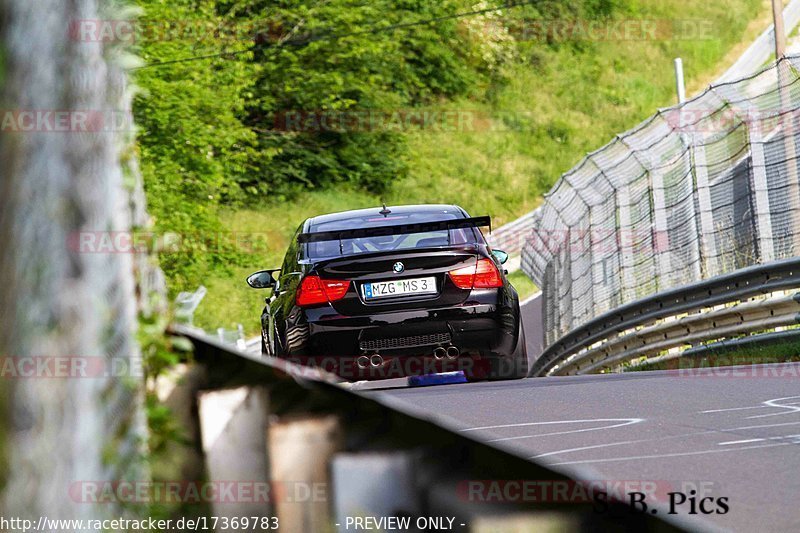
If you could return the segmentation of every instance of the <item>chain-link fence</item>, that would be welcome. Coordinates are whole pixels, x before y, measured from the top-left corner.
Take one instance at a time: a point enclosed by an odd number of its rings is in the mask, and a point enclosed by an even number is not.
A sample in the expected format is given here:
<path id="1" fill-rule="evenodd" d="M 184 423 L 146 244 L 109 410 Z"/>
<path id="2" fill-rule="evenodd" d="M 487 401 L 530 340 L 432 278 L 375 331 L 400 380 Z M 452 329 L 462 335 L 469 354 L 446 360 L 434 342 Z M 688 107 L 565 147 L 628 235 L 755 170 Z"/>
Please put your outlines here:
<path id="1" fill-rule="evenodd" d="M 717 81 L 717 83 L 728 82 L 742 78 L 760 70 L 764 63 L 768 61 L 774 52 L 774 26 L 770 25 L 748 48 L 737 60 Z M 534 226 L 534 212 L 526 214 L 511 222 L 495 229 L 489 237 L 490 244 L 497 249 L 501 249 L 515 255 L 521 252 L 528 234 Z M 800 0 L 792 0 L 785 8 L 783 12 L 786 32 L 791 33 L 800 21 Z"/>
<path id="2" fill-rule="evenodd" d="M 522 256 L 522 268 L 543 290 L 545 344 L 550 344 L 569 331 L 618 306 L 661 291 L 756 264 L 798 255 L 800 248 L 800 192 L 797 157 L 800 128 L 800 56 L 785 58 L 742 80 L 714 85 L 697 97 L 681 105 L 663 109 L 642 124 L 593 153 L 561 177 L 534 215 L 534 229 L 528 233 Z"/>

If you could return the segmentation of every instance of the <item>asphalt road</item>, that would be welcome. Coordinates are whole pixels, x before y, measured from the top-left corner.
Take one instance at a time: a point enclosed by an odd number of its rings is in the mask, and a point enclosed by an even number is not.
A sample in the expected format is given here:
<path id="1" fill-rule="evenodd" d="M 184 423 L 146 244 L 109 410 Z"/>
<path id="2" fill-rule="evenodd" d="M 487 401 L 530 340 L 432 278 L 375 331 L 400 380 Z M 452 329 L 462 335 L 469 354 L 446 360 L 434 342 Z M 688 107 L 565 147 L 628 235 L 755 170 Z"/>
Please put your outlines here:
<path id="1" fill-rule="evenodd" d="M 544 341 L 541 330 L 542 320 L 542 302 L 541 291 L 532 296 L 527 298 L 520 303 L 520 308 L 523 327 L 526 333 L 527 349 L 530 366 L 537 357 L 542 353 Z"/>
<path id="2" fill-rule="evenodd" d="M 642 372 L 607 375 L 571 376 L 388 390 L 365 393 L 391 395 L 427 417 L 448 420 L 471 435 L 518 452 L 587 480 L 646 482 L 661 503 L 667 502 L 666 492 L 696 490 L 698 497 L 728 498 L 728 514 L 688 515 L 688 504 L 677 508 L 694 527 L 746 531 L 800 531 L 800 364 L 724 368 L 696 373 Z"/>

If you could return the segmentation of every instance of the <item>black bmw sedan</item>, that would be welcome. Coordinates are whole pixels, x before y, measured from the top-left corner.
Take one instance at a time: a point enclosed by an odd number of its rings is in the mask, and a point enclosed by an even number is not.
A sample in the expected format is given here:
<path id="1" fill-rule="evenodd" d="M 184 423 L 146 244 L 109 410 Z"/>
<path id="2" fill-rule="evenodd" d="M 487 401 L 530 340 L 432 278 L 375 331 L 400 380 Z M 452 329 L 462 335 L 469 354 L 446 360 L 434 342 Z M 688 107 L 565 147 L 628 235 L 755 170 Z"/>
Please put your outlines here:
<path id="1" fill-rule="evenodd" d="M 273 290 L 262 315 L 262 353 L 305 364 L 322 366 L 346 379 L 376 379 L 462 370 L 471 379 L 514 379 L 526 376 L 528 364 L 517 291 L 508 283 L 502 265 L 509 258 L 505 252 L 490 249 L 479 228 L 490 224 L 489 217 L 470 218 L 461 207 L 450 205 L 415 205 L 356 210 L 313 217 L 303 222 L 294 235 L 281 268 L 256 272 L 246 280 L 252 288 Z"/>

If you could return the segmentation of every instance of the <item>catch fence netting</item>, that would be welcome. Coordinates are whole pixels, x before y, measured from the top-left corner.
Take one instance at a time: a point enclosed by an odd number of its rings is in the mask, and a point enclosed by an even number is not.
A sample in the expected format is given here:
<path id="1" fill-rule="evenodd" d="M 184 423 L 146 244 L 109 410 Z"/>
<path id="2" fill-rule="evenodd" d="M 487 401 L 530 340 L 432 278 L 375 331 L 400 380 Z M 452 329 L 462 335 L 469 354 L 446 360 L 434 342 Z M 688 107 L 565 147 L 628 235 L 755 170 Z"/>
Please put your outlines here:
<path id="1" fill-rule="evenodd" d="M 680 105 L 664 109 L 587 157 L 560 178 L 533 216 L 533 229 L 527 232 L 522 252 L 522 269 L 542 288 L 544 301 L 543 321 L 546 346 L 588 321 L 619 306 L 653 294 L 749 266 L 800 254 L 800 187 L 797 158 L 800 127 L 800 56 L 789 56 L 744 79 L 714 85 L 699 96 Z"/>

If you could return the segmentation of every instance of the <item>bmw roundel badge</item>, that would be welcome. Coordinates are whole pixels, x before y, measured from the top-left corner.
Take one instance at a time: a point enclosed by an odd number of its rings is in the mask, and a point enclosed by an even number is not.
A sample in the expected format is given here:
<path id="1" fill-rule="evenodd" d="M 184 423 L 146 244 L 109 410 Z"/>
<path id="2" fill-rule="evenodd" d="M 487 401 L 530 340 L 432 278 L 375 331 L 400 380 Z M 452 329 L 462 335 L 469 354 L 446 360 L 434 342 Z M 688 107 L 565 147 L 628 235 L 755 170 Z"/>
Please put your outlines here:
<path id="1" fill-rule="evenodd" d="M 403 272 L 404 272 L 405 268 L 403 263 L 401 262 L 395 262 L 393 266 L 393 270 L 394 272 L 399 274 Z"/>

